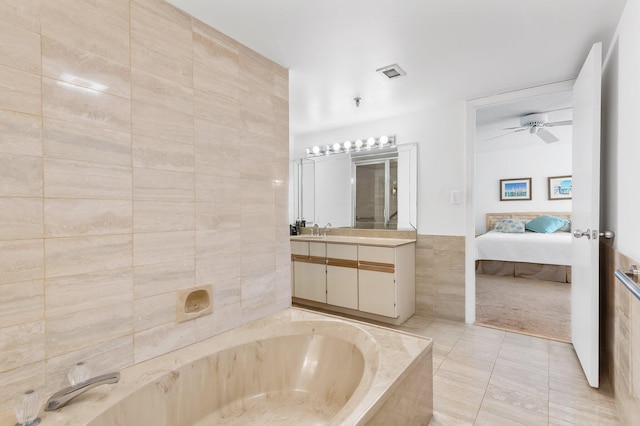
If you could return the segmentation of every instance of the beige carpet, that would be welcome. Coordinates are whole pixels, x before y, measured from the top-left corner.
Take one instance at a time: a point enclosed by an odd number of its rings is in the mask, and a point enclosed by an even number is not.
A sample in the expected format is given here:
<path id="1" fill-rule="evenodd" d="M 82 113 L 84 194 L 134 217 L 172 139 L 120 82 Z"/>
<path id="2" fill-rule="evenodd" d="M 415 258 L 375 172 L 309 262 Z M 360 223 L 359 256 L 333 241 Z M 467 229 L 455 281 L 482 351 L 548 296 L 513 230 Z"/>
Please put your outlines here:
<path id="1" fill-rule="evenodd" d="M 567 342 L 570 342 L 571 327 L 570 300 L 571 284 L 521 278 L 476 274 L 476 324 L 521 333 Z"/>

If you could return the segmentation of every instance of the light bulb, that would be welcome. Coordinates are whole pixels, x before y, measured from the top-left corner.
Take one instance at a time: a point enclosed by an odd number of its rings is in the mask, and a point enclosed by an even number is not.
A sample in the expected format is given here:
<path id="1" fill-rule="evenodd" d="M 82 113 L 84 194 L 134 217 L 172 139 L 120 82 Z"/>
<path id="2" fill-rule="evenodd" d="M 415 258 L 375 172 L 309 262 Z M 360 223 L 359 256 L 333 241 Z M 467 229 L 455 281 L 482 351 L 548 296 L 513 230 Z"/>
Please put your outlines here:
<path id="1" fill-rule="evenodd" d="M 359 139 L 355 141 L 355 145 L 357 149 L 358 148 L 362 147 L 363 143 L 364 142 L 360 139 Z"/>
<path id="2" fill-rule="evenodd" d="M 335 152 L 339 152 L 341 148 L 341 144 L 336 142 L 336 143 L 333 144 L 333 151 Z"/>
<path id="3" fill-rule="evenodd" d="M 350 149 L 352 145 L 350 141 L 345 141 L 343 145 L 345 150 L 349 151 L 348 150 Z"/>
<path id="4" fill-rule="evenodd" d="M 317 146 L 315 146 L 312 148 L 312 152 L 315 154 L 319 154 L 320 150 L 321 149 Z"/>
<path id="5" fill-rule="evenodd" d="M 371 137 L 367 139 L 367 146 L 369 146 L 369 147 L 374 145 L 375 143 L 375 139 L 372 137 Z"/>
<path id="6" fill-rule="evenodd" d="M 380 144 L 384 145 L 385 144 L 389 141 L 389 138 L 386 136 L 384 135 L 380 137 Z"/>

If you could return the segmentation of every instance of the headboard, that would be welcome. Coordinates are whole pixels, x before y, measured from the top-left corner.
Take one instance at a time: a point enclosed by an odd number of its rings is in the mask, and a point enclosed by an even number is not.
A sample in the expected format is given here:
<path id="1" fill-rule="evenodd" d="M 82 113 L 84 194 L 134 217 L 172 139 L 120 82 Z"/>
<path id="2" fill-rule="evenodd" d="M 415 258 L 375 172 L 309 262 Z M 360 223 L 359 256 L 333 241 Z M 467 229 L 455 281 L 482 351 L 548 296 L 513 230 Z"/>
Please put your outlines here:
<path id="1" fill-rule="evenodd" d="M 523 219 L 529 221 L 539 216 L 544 215 L 548 215 L 558 217 L 569 220 L 571 220 L 571 212 L 512 212 L 508 213 L 486 213 L 486 228 L 487 232 L 493 229 L 496 223 L 501 219 Z"/>

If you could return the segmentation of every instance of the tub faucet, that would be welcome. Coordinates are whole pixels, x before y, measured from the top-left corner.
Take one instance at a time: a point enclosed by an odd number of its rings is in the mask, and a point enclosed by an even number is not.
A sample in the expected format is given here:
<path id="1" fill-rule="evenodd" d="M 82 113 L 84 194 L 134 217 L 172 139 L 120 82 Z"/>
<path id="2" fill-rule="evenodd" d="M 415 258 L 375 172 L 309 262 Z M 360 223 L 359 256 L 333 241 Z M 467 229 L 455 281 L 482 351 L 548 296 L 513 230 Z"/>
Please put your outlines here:
<path id="1" fill-rule="evenodd" d="M 66 405 L 69 401 L 83 393 L 99 385 L 117 383 L 120 378 L 120 372 L 114 372 L 94 377 L 63 389 L 53 394 L 46 403 L 45 411 L 53 411 Z"/>
<path id="2" fill-rule="evenodd" d="M 313 226 L 311 234 L 311 236 L 318 235 L 316 236 L 320 236 L 320 233 L 319 226 L 316 222 Z"/>
<path id="3" fill-rule="evenodd" d="M 331 228 L 331 226 L 332 226 L 330 222 L 326 224 L 323 229 L 323 236 L 325 237 L 327 236 L 327 232 L 328 232 L 327 228 Z"/>

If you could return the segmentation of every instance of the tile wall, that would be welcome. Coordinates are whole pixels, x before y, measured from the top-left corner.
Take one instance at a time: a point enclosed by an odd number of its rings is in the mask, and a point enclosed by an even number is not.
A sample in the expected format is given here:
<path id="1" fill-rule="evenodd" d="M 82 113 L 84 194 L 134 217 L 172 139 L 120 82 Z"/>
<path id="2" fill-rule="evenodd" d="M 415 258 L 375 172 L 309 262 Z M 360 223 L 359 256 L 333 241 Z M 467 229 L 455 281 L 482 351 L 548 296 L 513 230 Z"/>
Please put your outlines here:
<path id="1" fill-rule="evenodd" d="M 635 298 L 614 275 L 616 268 L 627 272 L 632 264 L 640 267 L 640 261 L 632 259 L 619 252 L 608 244 L 601 243 L 601 281 L 601 287 L 604 294 L 600 297 L 604 301 L 601 311 L 602 315 L 601 348 L 602 356 L 606 371 L 613 388 L 616 402 L 623 425 L 637 424 L 640 414 L 640 301 Z"/>
<path id="2" fill-rule="evenodd" d="M 5 408 L 16 393 L 33 387 L 48 393 L 64 385 L 67 370 L 77 361 L 87 361 L 96 374 L 116 370 L 195 342 L 290 305 L 290 259 L 288 235 L 288 71 L 160 0 L 59 1 L 29 0 L 0 0 L 0 321 L 0 408 Z M 176 324 L 176 292 L 180 288 L 213 283 L 213 315 Z"/>
<path id="3" fill-rule="evenodd" d="M 465 237 L 460 236 L 418 235 L 416 249 L 416 313 L 433 318 L 460 321 L 464 322 L 465 318 Z"/>

